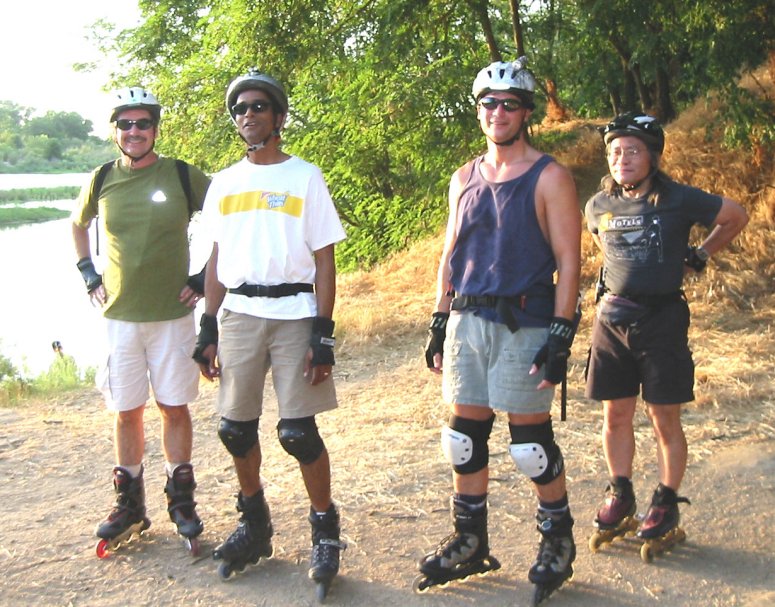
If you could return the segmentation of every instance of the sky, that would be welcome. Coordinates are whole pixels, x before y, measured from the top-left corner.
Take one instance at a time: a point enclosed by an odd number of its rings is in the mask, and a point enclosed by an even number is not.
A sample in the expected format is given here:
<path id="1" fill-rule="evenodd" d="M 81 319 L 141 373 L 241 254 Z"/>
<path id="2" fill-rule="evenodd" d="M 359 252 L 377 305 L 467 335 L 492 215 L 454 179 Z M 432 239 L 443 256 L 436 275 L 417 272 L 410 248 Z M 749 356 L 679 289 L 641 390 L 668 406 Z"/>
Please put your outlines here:
<path id="1" fill-rule="evenodd" d="M 3 3 L 0 13 L 0 101 L 10 101 L 36 110 L 35 115 L 45 114 L 48 110 L 60 112 L 76 112 L 93 123 L 95 136 L 107 136 L 110 105 L 110 96 L 103 88 L 116 61 L 101 54 L 96 45 L 88 40 L 90 26 L 100 18 L 115 24 L 123 29 L 136 25 L 140 19 L 136 0 L 80 0 L 72 3 L 59 0 L 33 0 L 26 2 Z M 73 63 L 98 63 L 98 70 L 87 74 L 73 71 Z"/>

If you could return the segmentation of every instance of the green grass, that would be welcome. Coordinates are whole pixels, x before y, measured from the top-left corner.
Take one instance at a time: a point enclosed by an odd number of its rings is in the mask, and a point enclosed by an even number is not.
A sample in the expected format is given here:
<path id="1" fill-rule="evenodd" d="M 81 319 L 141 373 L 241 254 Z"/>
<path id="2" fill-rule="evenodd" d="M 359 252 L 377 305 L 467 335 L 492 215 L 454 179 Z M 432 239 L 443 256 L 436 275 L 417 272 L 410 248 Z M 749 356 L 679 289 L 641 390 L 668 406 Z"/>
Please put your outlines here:
<path id="1" fill-rule="evenodd" d="M 31 201 L 70 200 L 75 200 L 78 195 L 80 188 L 76 186 L 61 186 L 52 188 L 28 188 L 4 190 L 0 190 L 0 204 L 17 203 L 23 203 Z"/>
<path id="2" fill-rule="evenodd" d="M 70 215 L 70 211 L 57 208 L 49 207 L 28 208 L 22 207 L 11 207 L 9 208 L 0 208 L 0 227 L 7 227 L 27 223 L 40 222 L 64 218 Z"/>
<path id="3" fill-rule="evenodd" d="M 47 371 L 32 379 L 25 378 L 15 367 L 8 358 L 0 354 L 0 406 L 6 407 L 18 405 L 28 398 L 33 397 L 44 398 L 55 397 L 65 392 L 80 389 L 94 384 L 96 370 L 92 366 L 84 370 L 79 368 L 72 357 L 65 355 L 57 356 Z"/>

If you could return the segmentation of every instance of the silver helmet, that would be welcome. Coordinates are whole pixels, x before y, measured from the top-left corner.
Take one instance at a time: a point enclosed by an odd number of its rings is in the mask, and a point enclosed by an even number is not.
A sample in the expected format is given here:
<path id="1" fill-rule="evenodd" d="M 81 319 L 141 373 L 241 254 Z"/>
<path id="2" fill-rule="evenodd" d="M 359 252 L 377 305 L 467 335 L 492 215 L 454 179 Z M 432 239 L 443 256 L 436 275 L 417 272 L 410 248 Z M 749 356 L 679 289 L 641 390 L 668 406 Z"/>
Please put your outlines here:
<path id="1" fill-rule="evenodd" d="M 138 86 L 134 86 L 120 89 L 114 93 L 114 104 L 111 115 L 110 122 L 115 121 L 121 112 L 128 109 L 144 109 L 148 111 L 156 124 L 159 122 L 161 113 L 161 106 L 156 98 L 150 91 Z"/>
<path id="2" fill-rule="evenodd" d="M 477 101 L 488 92 L 497 91 L 511 92 L 519 96 L 525 105 L 531 109 L 534 109 L 534 93 L 536 86 L 536 81 L 533 75 L 527 68 L 527 58 L 523 56 L 512 62 L 495 62 L 480 71 L 475 78 L 472 89 L 472 94 Z"/>

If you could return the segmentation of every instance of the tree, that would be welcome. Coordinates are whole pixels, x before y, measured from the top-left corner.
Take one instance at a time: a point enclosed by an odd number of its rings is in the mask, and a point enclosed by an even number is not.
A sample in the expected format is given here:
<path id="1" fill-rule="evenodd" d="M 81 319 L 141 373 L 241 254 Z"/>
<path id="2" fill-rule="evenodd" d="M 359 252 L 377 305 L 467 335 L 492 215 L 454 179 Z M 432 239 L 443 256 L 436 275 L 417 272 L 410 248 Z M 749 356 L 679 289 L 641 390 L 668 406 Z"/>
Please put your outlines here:
<path id="1" fill-rule="evenodd" d="M 91 121 L 86 119 L 74 112 L 62 112 L 48 111 L 44 116 L 31 118 L 24 124 L 24 133 L 34 136 L 44 135 L 51 138 L 69 138 L 83 141 L 87 140 L 92 130 L 93 125 Z"/>

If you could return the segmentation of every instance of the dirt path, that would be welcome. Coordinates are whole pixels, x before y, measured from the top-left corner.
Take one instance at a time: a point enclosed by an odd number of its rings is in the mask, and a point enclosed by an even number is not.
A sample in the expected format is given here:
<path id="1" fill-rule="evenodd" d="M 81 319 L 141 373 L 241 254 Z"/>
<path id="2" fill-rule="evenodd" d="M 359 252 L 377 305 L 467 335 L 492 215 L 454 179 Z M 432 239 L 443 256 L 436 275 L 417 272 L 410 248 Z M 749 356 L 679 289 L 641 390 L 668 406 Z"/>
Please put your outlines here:
<path id="1" fill-rule="evenodd" d="M 299 606 L 315 604 L 313 584 L 306 577 L 309 537 L 306 500 L 294 461 L 281 450 L 274 436 L 275 417 L 269 412 L 261 424 L 267 491 L 276 531 L 275 558 L 223 583 L 208 552 L 235 527 L 235 479 L 229 458 L 215 435 L 214 388 L 207 385 L 193 408 L 195 419 L 195 459 L 200 513 L 205 522 L 202 558 L 188 556 L 167 519 L 162 491 L 164 480 L 156 410 L 147 411 L 146 485 L 152 526 L 143 538 L 103 561 L 95 558 L 93 528 L 113 503 L 109 487 L 112 462 L 111 419 L 94 391 L 68 395 L 53 403 L 32 403 L 0 412 L 0 605 L 144 605 Z M 685 423 L 690 445 L 690 465 L 682 491 L 693 503 L 682 510 L 688 541 L 671 554 L 648 565 L 641 562 L 636 541 L 621 541 L 593 556 L 585 545 L 605 481 L 605 468 L 599 446 L 600 409 L 580 396 L 582 354 L 574 354 L 569 421 L 554 426 L 566 457 L 579 552 L 574 581 L 550 600 L 549 605 L 642 607 L 647 605 L 746 606 L 775 605 L 775 571 L 773 515 L 775 508 L 775 404 L 770 394 L 771 363 L 760 364 L 761 354 L 775 351 L 768 320 L 747 329 L 698 327 L 715 358 L 698 349 L 700 393 L 697 403 L 686 408 Z M 349 545 L 328 602 L 333 605 L 362 606 L 527 605 L 532 591 L 525 574 L 535 554 L 534 501 L 526 481 L 517 474 L 507 452 L 508 432 L 500 418 L 492 438 L 491 549 L 504 568 L 486 577 L 417 595 L 411 592 L 416 560 L 448 533 L 449 470 L 439 450 L 439 428 L 447 415 L 439 401 L 439 381 L 421 368 L 418 355 L 422 337 L 420 331 L 370 351 L 341 349 L 337 369 L 341 408 L 318 419 L 332 456 L 335 496 L 342 510 L 344 536 Z M 651 434 L 644 416 L 638 417 L 635 485 L 642 508 L 656 483 Z M 723 364 L 722 334 L 729 329 L 751 358 L 745 377 L 725 378 L 711 368 L 705 377 L 702 365 Z M 716 397 L 737 390 L 748 394 L 729 405 Z M 577 352 L 586 349 L 581 334 Z"/>

